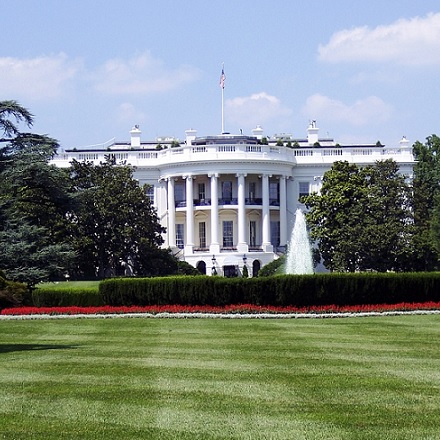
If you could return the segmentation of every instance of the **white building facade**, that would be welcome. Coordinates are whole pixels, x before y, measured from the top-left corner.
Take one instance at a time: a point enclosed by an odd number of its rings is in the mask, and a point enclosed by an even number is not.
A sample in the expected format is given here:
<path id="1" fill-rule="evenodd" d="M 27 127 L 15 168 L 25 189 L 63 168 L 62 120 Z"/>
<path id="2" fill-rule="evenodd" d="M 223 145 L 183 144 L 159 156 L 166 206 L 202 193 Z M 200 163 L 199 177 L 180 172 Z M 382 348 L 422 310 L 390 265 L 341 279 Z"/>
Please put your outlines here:
<path id="1" fill-rule="evenodd" d="M 394 148 L 377 145 L 355 145 L 341 146 L 332 139 L 320 139 L 315 121 L 308 126 L 306 139 L 295 139 L 285 134 L 265 138 L 261 126 L 254 129 L 251 136 L 223 134 L 218 136 L 197 137 L 196 130 L 187 130 L 185 142 L 169 138 L 158 138 L 152 142 L 141 142 L 141 132 L 136 125 L 132 130 L 130 143 L 110 142 L 104 145 L 78 150 L 61 151 L 52 162 L 58 166 L 67 168 L 72 160 L 89 161 L 99 164 L 110 154 L 118 161 L 135 166 L 135 177 L 140 183 L 149 185 L 149 195 L 158 215 L 160 223 L 166 228 L 164 247 L 171 247 L 176 255 L 208 275 L 240 276 L 245 264 L 251 277 L 256 275 L 262 266 L 272 261 L 285 251 L 294 223 L 296 209 L 305 207 L 298 202 L 300 197 L 320 190 L 324 173 L 329 170 L 335 161 L 346 161 L 362 166 L 391 158 L 396 161 L 402 174 L 411 179 L 414 160 L 409 141 L 404 137 Z"/>

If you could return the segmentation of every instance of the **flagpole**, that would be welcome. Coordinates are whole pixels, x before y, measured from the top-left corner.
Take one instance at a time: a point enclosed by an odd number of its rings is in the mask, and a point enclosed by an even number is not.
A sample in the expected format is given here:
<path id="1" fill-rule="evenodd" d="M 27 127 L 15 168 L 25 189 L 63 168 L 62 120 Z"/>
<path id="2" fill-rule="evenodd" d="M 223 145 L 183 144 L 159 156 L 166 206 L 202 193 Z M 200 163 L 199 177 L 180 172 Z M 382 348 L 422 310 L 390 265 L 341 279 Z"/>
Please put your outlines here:
<path id="1" fill-rule="evenodd" d="M 222 135 L 225 131 L 224 126 L 224 89 L 225 81 L 226 77 L 224 71 L 224 63 L 222 63 L 222 70 L 220 78 L 221 96 L 221 133 Z"/>
<path id="2" fill-rule="evenodd" d="M 222 94 L 221 92 L 222 101 L 221 106 L 222 104 L 222 129 L 221 134 L 224 134 L 225 130 L 224 129 L 224 87 L 222 87 Z"/>

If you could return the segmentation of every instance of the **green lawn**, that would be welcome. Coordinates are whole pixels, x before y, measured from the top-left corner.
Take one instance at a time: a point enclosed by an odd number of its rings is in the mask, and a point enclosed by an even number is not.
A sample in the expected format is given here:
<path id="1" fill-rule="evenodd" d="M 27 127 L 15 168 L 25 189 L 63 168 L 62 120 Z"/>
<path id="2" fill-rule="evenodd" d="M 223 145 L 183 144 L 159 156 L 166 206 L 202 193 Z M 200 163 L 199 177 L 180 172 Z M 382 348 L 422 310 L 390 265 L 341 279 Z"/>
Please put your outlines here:
<path id="1" fill-rule="evenodd" d="M 36 287 L 47 288 L 52 288 L 56 287 L 58 289 L 68 289 L 68 290 L 76 288 L 98 288 L 100 281 L 93 280 L 95 281 L 69 281 L 51 282 L 41 283 Z"/>
<path id="2" fill-rule="evenodd" d="M 440 315 L 368 318 L 311 320 L 106 319 L 19 321 L 0 321 L 0 439 L 124 439 L 309 439 L 440 439 Z"/>

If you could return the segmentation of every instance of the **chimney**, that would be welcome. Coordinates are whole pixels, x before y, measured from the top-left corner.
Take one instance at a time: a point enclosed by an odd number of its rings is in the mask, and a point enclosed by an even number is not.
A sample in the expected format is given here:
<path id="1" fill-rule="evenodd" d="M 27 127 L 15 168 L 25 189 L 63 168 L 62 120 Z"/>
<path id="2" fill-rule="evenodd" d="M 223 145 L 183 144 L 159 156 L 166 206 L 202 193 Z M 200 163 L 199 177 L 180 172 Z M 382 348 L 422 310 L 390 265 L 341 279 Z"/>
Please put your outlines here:
<path id="1" fill-rule="evenodd" d="M 262 127 L 259 125 L 257 125 L 252 131 L 253 136 L 260 140 L 263 138 L 263 132 L 264 134 Z"/>
<path id="2" fill-rule="evenodd" d="M 131 147 L 132 147 L 136 148 L 141 146 L 141 142 L 140 138 L 141 134 L 141 130 L 139 129 L 139 125 L 135 125 L 130 132 L 131 138 Z"/>
<path id="3" fill-rule="evenodd" d="M 192 141 L 196 139 L 197 134 L 197 130 L 191 129 L 189 129 L 185 131 L 186 137 L 186 144 L 188 145 L 192 145 Z"/>
<path id="4" fill-rule="evenodd" d="M 314 145 L 315 143 L 319 142 L 318 137 L 319 128 L 317 128 L 316 124 L 316 120 L 312 120 L 309 125 L 307 131 L 308 144 L 310 145 Z"/>

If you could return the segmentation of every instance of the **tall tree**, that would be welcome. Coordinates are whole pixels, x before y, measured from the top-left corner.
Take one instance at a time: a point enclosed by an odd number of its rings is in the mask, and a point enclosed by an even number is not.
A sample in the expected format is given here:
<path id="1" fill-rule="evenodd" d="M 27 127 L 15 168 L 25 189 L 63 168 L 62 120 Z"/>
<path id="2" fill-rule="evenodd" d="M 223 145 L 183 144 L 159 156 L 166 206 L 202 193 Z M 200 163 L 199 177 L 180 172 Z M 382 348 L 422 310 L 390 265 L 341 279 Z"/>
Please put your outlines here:
<path id="1" fill-rule="evenodd" d="M 416 160 L 414 167 L 413 192 L 414 228 L 415 232 L 413 244 L 413 261 L 415 262 L 417 270 L 431 270 L 439 268 L 440 245 L 440 238 L 438 224 L 440 220 L 440 138 L 434 134 L 426 138 L 426 143 L 416 142 L 413 147 L 414 156 Z"/>
<path id="2" fill-rule="evenodd" d="M 364 207 L 365 193 L 364 182 L 359 169 L 356 165 L 345 162 L 335 162 L 331 170 L 325 173 L 320 195 L 314 193 L 303 200 L 310 211 L 306 214 L 307 222 L 310 228 L 310 237 L 318 243 L 319 252 L 326 267 L 332 271 L 353 271 L 358 268 L 360 247 L 357 241 L 362 231 L 358 221 L 362 215 Z"/>
<path id="3" fill-rule="evenodd" d="M 316 240 L 325 266 L 332 271 L 352 272 L 362 270 L 384 271 L 389 270 L 404 270 L 407 259 L 403 257 L 409 232 L 407 228 L 410 217 L 407 188 L 404 177 L 399 174 L 395 162 L 388 160 L 363 168 L 347 162 L 335 162 L 330 171 L 325 172 L 321 193 L 305 197 L 303 201 L 310 210 L 306 215 L 312 239 Z"/>
<path id="4" fill-rule="evenodd" d="M 49 161 L 56 153 L 58 142 L 46 136 L 19 132 L 17 124 L 22 122 L 31 127 L 34 118 L 29 112 L 14 101 L 2 101 L 0 105 L 0 128 L 4 136 L 0 141 L 5 144 L 0 150 L 0 256 L 1 254 L 0 267 L 10 279 L 27 282 L 30 286 L 40 281 L 60 276 L 67 268 L 73 255 L 64 241 L 67 222 L 66 214 L 69 209 L 69 199 L 66 173 L 54 166 L 49 165 Z"/>
<path id="5" fill-rule="evenodd" d="M 102 277 L 133 272 L 138 275 L 152 275 L 169 273 L 177 271 L 177 262 L 168 251 L 158 249 L 163 242 L 161 234 L 164 230 L 160 225 L 155 211 L 147 195 L 146 187 L 141 187 L 133 177 L 133 171 L 131 167 L 121 164 L 117 165 L 110 156 L 107 161 L 96 166 L 91 163 L 73 161 L 71 173 L 72 192 L 75 198 L 75 208 L 71 214 L 71 239 L 78 254 L 77 265 L 77 276 Z"/>
<path id="6" fill-rule="evenodd" d="M 382 272 L 389 270 L 399 271 L 408 269 L 409 262 L 407 257 L 408 245 L 412 238 L 412 231 L 410 227 L 412 220 L 412 216 L 410 204 L 410 188 L 403 175 L 399 173 L 398 165 L 392 160 L 378 161 L 374 166 L 367 167 L 362 171 L 365 179 L 367 197 L 364 214 L 362 220 L 362 244 L 366 246 L 367 252 L 363 251 L 359 270 L 373 269 Z"/>

